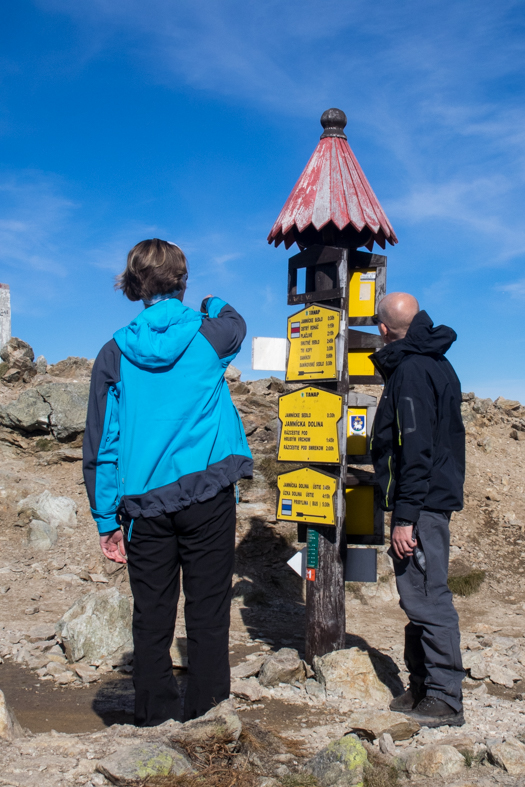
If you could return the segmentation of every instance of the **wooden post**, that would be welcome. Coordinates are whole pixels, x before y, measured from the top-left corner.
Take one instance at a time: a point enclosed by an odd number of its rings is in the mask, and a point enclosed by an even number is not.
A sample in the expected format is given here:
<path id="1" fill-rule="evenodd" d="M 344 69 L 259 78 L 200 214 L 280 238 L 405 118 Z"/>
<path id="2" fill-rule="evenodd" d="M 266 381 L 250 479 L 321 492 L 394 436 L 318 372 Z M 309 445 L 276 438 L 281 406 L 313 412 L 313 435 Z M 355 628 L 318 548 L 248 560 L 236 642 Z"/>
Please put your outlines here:
<path id="1" fill-rule="evenodd" d="M 325 302 L 323 295 L 334 290 L 335 282 L 331 271 L 324 264 L 307 269 L 307 273 L 312 272 L 309 278 L 318 300 L 329 305 L 342 309 L 340 332 L 338 339 L 337 354 L 340 367 L 340 379 L 334 383 L 324 382 L 323 387 L 330 388 L 343 396 L 344 447 L 339 468 L 339 483 L 337 509 L 337 523 L 335 528 L 318 527 L 318 564 L 314 580 L 306 582 L 306 634 L 305 651 L 306 661 L 311 664 L 315 656 L 321 656 L 331 651 L 344 648 L 346 631 L 344 578 L 346 557 L 345 501 L 344 492 L 347 472 L 346 449 L 346 437 L 348 378 L 348 250 L 342 249 L 330 249 L 337 252 L 337 281 L 341 293 L 339 298 Z"/>

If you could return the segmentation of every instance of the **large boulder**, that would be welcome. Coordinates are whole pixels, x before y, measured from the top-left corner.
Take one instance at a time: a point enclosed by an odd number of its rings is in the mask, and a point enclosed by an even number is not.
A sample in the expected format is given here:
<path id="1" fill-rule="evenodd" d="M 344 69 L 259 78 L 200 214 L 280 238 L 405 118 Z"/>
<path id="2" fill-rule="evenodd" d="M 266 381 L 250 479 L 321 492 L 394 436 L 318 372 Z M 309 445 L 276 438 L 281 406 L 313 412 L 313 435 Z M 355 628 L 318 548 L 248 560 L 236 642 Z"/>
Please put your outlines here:
<path id="1" fill-rule="evenodd" d="M 260 669 L 259 676 L 259 681 L 264 687 L 276 686 L 280 683 L 294 683 L 297 681 L 304 683 L 306 679 L 306 675 L 304 663 L 300 658 L 297 650 L 289 648 L 282 648 L 267 658 Z"/>
<path id="2" fill-rule="evenodd" d="M 57 439 L 63 441 L 72 440 L 84 431 L 89 393 L 89 382 L 72 382 L 70 383 L 44 383 L 21 393 L 18 399 L 0 408 L 0 424 L 12 429 L 23 432 L 37 432 L 50 433 Z"/>
<path id="3" fill-rule="evenodd" d="M 85 430 L 90 384 L 86 382 L 72 383 L 45 383 L 36 388 L 46 402 L 50 405 L 51 411 L 49 420 L 51 433 L 59 440 L 72 440 Z"/>
<path id="4" fill-rule="evenodd" d="M 25 432 L 40 432 L 49 433 L 50 429 L 50 424 L 49 420 L 51 413 L 51 408 L 48 402 L 47 403 L 36 389 L 30 389 L 21 393 L 17 399 L 3 406 L 0 406 L 0 424 L 15 430 Z"/>
<path id="5" fill-rule="evenodd" d="M 29 382 L 31 378 L 37 374 L 36 364 L 34 362 L 34 352 L 30 345 L 13 336 L 1 350 L 0 355 L 1 362 L 0 367 L 0 377 L 4 383 L 10 384 L 20 382 Z"/>
<path id="6" fill-rule="evenodd" d="M 347 699 L 358 699 L 373 707 L 383 708 L 387 707 L 392 698 L 391 692 L 379 678 L 370 657 L 366 651 L 354 647 L 349 649 L 331 652 L 321 657 L 315 657 L 313 666 L 318 680 L 327 690 Z"/>
<path id="7" fill-rule="evenodd" d="M 77 510 L 77 505 L 73 500 L 67 497 L 57 496 L 52 495 L 47 489 L 39 494 L 32 494 L 20 501 L 18 505 L 18 516 L 21 523 L 28 522 L 33 519 L 39 520 L 55 526 L 75 526 L 77 522 L 76 514 Z"/>
<path id="8" fill-rule="evenodd" d="M 357 737 L 353 735 L 347 735 L 342 738 L 333 742 L 319 752 L 305 764 L 305 770 L 313 775 L 322 787 L 352 787 L 363 784 L 363 772 L 364 766 L 367 761 L 367 753 Z"/>
<path id="9" fill-rule="evenodd" d="M 62 641 L 69 661 L 76 662 L 83 658 L 89 661 L 101 660 L 131 642 L 132 637 L 131 624 L 131 613 L 128 599 L 119 593 L 115 587 L 106 590 L 89 593 L 74 603 L 58 622 L 56 628 L 58 638 Z"/>
<path id="10" fill-rule="evenodd" d="M 146 742 L 120 748 L 114 753 L 98 762 L 97 769 L 103 775 L 112 783 L 124 787 L 135 787 L 151 777 L 179 776 L 183 774 L 192 772 L 191 762 L 185 753 L 179 748 L 172 748 L 160 743 Z"/>

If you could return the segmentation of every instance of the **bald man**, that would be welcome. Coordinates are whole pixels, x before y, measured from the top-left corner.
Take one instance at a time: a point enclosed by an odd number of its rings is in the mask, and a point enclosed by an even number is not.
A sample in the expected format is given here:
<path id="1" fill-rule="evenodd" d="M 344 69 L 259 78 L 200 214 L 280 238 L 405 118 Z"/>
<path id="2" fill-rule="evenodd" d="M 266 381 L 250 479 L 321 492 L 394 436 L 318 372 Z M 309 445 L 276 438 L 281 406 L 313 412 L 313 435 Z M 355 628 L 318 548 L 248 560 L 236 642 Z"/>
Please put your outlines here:
<path id="1" fill-rule="evenodd" d="M 464 725 L 461 685 L 464 675 L 461 659 L 458 618 L 447 583 L 450 539 L 449 524 L 451 513 L 462 508 L 465 465 L 465 436 L 461 413 L 461 390 L 459 381 L 445 354 L 457 337 L 453 330 L 445 326 L 436 327 L 414 297 L 405 293 L 390 293 L 379 303 L 377 321 L 385 346 L 371 357 L 384 379 L 385 386 L 373 427 L 371 451 L 384 509 L 392 512 L 391 549 L 401 606 L 410 620 L 405 629 L 405 661 L 411 677 L 407 691 L 391 703 L 391 709 L 408 713 L 423 726 Z"/>

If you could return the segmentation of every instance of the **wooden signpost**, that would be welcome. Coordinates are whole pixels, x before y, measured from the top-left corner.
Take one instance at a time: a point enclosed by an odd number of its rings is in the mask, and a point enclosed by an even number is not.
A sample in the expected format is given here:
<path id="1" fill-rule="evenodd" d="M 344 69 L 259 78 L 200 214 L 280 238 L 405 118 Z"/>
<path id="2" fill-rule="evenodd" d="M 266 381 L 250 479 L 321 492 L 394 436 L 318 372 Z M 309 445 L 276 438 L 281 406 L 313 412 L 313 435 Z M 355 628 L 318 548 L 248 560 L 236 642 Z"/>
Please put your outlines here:
<path id="1" fill-rule="evenodd" d="M 302 250 L 288 261 L 288 304 L 303 307 L 288 318 L 285 380 L 304 385 L 279 397 L 278 461 L 297 463 L 297 467 L 278 475 L 277 518 L 298 523 L 299 539 L 306 541 L 306 660 L 311 664 L 314 657 L 345 647 L 345 580 L 376 581 L 376 559 L 375 550 L 347 549 L 347 544 L 370 546 L 383 544 L 383 519 L 373 472 L 362 467 L 370 464 L 370 438 L 377 397 L 349 391 L 356 384 L 378 384 L 383 383 L 369 357 L 383 344 L 379 336 L 348 327 L 373 325 L 379 301 L 386 293 L 386 256 L 356 250 L 359 246 L 397 242 L 397 238 L 345 138 L 346 115 L 338 109 L 325 111 L 320 121 L 325 129 L 318 146 L 277 219 L 267 240 L 279 245 L 283 240 L 287 248 L 295 241 Z M 305 269 L 305 292 L 298 292 L 298 271 Z M 259 338 L 261 357 L 268 340 Z"/>

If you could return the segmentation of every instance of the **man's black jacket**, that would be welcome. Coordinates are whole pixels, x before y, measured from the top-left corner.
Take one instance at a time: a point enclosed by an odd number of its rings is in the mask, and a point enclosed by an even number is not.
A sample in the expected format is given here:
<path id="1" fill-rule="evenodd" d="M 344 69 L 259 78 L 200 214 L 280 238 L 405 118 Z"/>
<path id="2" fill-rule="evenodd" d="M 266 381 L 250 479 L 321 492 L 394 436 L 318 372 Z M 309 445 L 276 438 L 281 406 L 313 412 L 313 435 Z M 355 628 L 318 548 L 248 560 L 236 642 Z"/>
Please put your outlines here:
<path id="1" fill-rule="evenodd" d="M 461 415 L 461 393 L 460 384 L 452 366 L 444 355 L 458 335 L 448 326 L 434 326 L 425 310 L 415 316 L 405 338 L 387 345 L 370 358 L 385 379 L 385 389 L 377 411 L 371 439 L 371 451 L 377 479 L 381 489 L 383 510 L 394 511 L 393 518 L 417 522 L 422 508 L 447 511 L 460 510 L 463 506 L 463 488 L 465 469 L 465 433 Z"/>

